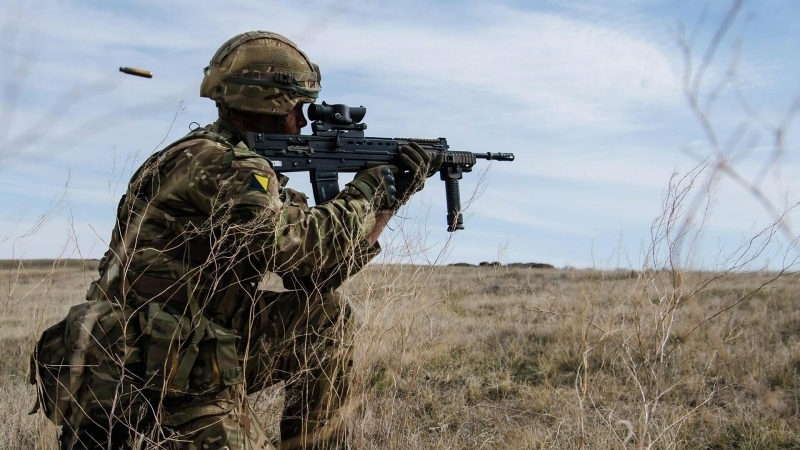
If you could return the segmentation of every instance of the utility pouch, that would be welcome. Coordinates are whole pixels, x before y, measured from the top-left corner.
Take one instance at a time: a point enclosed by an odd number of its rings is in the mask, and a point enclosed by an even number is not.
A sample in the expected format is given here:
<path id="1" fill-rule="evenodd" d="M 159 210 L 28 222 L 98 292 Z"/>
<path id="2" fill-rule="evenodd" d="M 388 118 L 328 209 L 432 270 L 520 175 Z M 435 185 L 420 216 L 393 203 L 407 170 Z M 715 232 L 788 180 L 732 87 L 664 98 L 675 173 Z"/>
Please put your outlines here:
<path id="1" fill-rule="evenodd" d="M 163 309 L 164 305 L 156 302 L 151 302 L 147 310 L 140 313 L 141 325 L 146 344 L 145 370 L 146 380 L 145 388 L 165 392 L 188 393 L 207 392 L 242 383 L 242 374 L 236 353 L 236 335 L 228 330 L 210 321 L 201 315 L 195 316 L 194 320 L 187 316 L 168 312 Z"/>
<path id="2" fill-rule="evenodd" d="M 212 356 L 212 367 L 216 367 L 218 372 L 221 376 L 221 383 L 225 386 L 231 386 L 242 383 L 242 370 L 237 355 L 237 342 L 238 336 L 229 330 L 209 321 L 209 339 L 207 342 L 212 347 L 208 353 Z"/>
<path id="3" fill-rule="evenodd" d="M 71 396 L 67 388 L 70 381 L 70 372 L 68 364 L 68 348 L 65 344 L 66 324 L 66 317 L 43 332 L 30 359 L 30 371 L 29 380 L 31 384 L 36 384 L 37 396 L 36 404 L 28 414 L 35 414 L 41 407 L 49 420 L 57 425 L 61 425 L 65 422 L 63 414 L 70 409 Z"/>
<path id="4" fill-rule="evenodd" d="M 237 344 L 238 336 L 227 329 L 213 322 L 208 321 L 204 336 L 199 345 L 199 351 L 189 379 L 189 386 L 191 390 L 202 390 L 215 387 L 220 388 L 231 386 L 242 383 L 243 377 L 237 354 Z"/>
<path id="5" fill-rule="evenodd" d="M 148 308 L 139 314 L 140 326 L 144 337 L 145 355 L 145 389 L 158 390 L 181 390 L 182 386 L 177 386 L 173 384 L 180 368 L 179 361 L 180 357 L 185 355 L 192 330 L 192 325 L 189 318 L 181 315 L 175 315 L 163 310 L 164 304 L 156 302 L 149 302 Z"/>
<path id="6" fill-rule="evenodd" d="M 135 316 L 134 309 L 106 301 L 94 301 L 76 305 L 71 308 L 66 318 L 44 331 L 31 358 L 31 383 L 37 384 L 38 403 L 33 412 L 41 406 L 48 418 L 56 425 L 68 423 L 72 426 L 79 426 L 88 415 L 93 421 L 107 415 L 112 407 L 129 410 L 142 402 L 136 390 L 120 389 L 120 385 L 130 384 L 139 376 L 136 368 L 141 356 L 137 343 L 140 334 L 137 320 L 131 321 Z"/>

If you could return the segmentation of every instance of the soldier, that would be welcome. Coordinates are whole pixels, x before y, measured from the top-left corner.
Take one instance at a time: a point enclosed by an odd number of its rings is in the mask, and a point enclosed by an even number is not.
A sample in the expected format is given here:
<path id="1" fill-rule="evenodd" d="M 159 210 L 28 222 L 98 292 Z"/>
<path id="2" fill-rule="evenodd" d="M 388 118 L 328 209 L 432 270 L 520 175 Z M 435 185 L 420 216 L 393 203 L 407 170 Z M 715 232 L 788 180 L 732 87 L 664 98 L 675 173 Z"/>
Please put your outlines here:
<path id="1" fill-rule="evenodd" d="M 247 402 L 247 395 L 283 381 L 286 389 L 280 448 L 328 448 L 344 443 L 347 433 L 341 409 L 347 396 L 351 359 L 349 307 L 335 289 L 381 251 L 376 241 L 390 217 L 442 164 L 416 145 L 403 147 L 399 167 L 382 166 L 360 172 L 333 201 L 309 208 L 304 194 L 284 187 L 288 179 L 274 172 L 269 161 L 253 152 L 239 136 L 244 131 L 298 135 L 306 123 L 301 105 L 315 101 L 320 90 L 320 70 L 293 42 L 275 33 L 259 31 L 236 35 L 218 50 L 205 70 L 200 95 L 216 101 L 220 119 L 195 131 L 151 156 L 136 172 L 120 202 L 109 248 L 99 264 L 100 278 L 90 285 L 86 303 L 73 307 L 66 318 L 44 332 L 32 357 L 32 383 L 38 383 L 39 404 L 51 421 L 62 426 L 60 449 L 141 448 L 223 449 L 273 449 Z M 269 270 L 282 276 L 288 292 L 259 292 L 258 284 Z"/>

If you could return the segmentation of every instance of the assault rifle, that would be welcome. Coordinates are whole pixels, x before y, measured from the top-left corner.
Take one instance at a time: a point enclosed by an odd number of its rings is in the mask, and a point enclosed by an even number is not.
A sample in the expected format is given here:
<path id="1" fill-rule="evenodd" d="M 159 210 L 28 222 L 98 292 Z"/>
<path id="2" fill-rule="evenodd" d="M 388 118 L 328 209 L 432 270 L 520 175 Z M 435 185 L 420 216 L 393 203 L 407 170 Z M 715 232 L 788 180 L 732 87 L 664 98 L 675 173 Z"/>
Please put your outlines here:
<path id="1" fill-rule="evenodd" d="M 414 142 L 430 153 L 443 154 L 443 163 L 440 170 L 440 175 L 445 184 L 448 232 L 464 229 L 461 208 L 459 181 L 465 172 L 470 172 L 478 159 L 502 161 L 514 161 L 513 153 L 475 153 L 450 150 L 445 138 L 427 139 L 365 137 L 364 130 L 368 127 L 362 121 L 366 113 L 366 107 L 349 107 L 343 104 L 309 104 L 308 115 L 312 122 L 312 135 L 280 135 L 250 132 L 243 135 L 246 144 L 257 153 L 268 158 L 277 173 L 308 171 L 316 204 L 327 202 L 339 193 L 339 172 L 355 172 L 380 165 L 398 163 L 401 146 Z"/>

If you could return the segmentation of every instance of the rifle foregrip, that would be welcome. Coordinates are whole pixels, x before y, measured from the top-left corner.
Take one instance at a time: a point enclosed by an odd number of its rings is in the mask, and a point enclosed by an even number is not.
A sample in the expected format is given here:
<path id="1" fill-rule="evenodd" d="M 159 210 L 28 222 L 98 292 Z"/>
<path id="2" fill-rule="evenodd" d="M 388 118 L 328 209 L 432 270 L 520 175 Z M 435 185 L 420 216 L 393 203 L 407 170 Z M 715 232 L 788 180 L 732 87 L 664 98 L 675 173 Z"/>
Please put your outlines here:
<path id="1" fill-rule="evenodd" d="M 463 217 L 461 211 L 461 205 L 459 181 L 458 179 L 445 179 L 446 200 L 448 213 L 447 215 L 448 231 L 451 232 L 464 229 L 463 222 Z"/>

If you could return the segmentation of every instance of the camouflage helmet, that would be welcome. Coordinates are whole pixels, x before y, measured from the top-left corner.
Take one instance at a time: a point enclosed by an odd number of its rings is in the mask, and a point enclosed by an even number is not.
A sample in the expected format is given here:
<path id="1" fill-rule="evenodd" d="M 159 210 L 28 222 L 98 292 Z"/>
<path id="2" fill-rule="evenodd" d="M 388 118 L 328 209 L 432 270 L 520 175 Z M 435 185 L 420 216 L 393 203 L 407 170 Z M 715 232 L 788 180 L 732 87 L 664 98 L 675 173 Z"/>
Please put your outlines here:
<path id="1" fill-rule="evenodd" d="M 319 67 L 311 62 L 307 56 L 290 40 L 278 34 L 265 31 L 252 31 L 235 36 L 222 45 L 212 58 L 208 67 L 203 70 L 205 75 L 200 88 L 200 96 L 224 102 L 230 109 L 251 112 L 286 116 L 299 102 L 314 103 L 321 88 Z"/>

